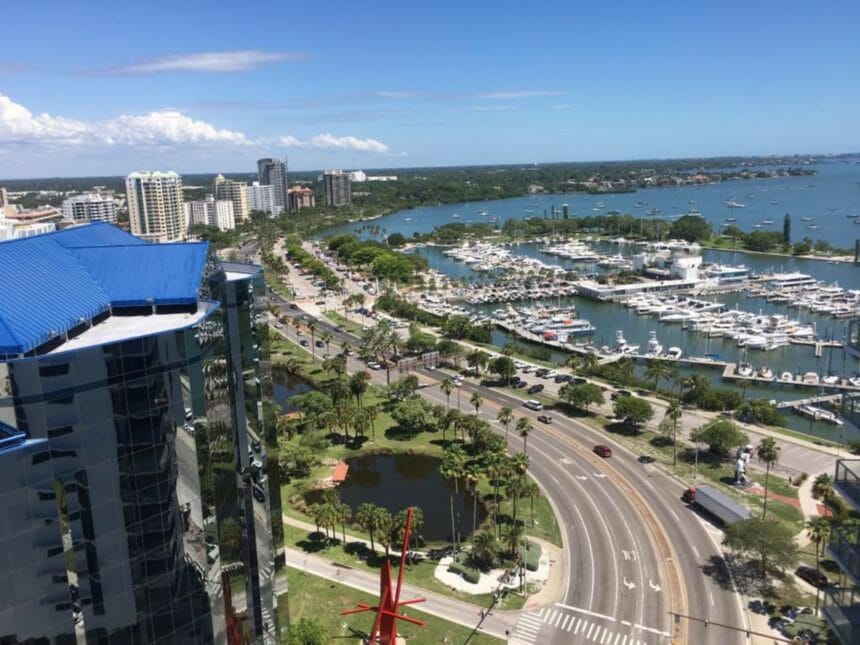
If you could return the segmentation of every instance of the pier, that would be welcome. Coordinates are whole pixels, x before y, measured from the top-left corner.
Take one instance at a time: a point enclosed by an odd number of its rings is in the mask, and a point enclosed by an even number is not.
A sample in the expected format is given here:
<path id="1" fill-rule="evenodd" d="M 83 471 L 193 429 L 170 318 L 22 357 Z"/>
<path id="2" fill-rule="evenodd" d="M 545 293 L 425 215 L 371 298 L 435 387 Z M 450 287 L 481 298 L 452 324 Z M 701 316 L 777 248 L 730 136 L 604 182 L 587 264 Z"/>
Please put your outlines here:
<path id="1" fill-rule="evenodd" d="M 776 409 L 784 409 L 827 402 L 834 403 L 841 401 L 843 394 L 830 394 L 828 395 L 824 395 L 789 401 L 783 401 L 776 404 Z"/>

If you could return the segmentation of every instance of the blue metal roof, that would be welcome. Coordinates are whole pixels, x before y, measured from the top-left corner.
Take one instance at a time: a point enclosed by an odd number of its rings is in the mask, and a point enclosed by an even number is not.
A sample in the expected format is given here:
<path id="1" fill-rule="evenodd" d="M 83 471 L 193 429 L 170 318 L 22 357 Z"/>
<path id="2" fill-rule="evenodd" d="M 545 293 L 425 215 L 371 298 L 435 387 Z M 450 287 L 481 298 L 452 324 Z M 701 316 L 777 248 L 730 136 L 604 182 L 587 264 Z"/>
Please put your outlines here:
<path id="1" fill-rule="evenodd" d="M 164 244 L 147 244 L 142 245 L 77 248 L 69 250 L 104 289 L 113 307 L 124 307 L 150 304 L 173 305 L 192 304 L 196 302 L 208 249 L 208 243 Z M 135 276 L 131 281 L 128 276 Z"/>
<path id="2" fill-rule="evenodd" d="M 206 243 L 148 244 L 110 225 L 99 223 L 32 237 L 0 243 L 0 356 L 26 353 L 110 308 L 152 304 L 161 305 L 194 304 L 202 280 L 208 247 Z"/>

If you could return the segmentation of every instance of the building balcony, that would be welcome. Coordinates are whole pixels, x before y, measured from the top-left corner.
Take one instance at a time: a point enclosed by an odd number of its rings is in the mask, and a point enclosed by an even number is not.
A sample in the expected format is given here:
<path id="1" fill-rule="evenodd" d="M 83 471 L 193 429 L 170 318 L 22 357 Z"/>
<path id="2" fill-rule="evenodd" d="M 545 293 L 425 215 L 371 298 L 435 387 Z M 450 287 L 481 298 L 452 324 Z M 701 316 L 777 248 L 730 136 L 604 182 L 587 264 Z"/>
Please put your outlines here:
<path id="1" fill-rule="evenodd" d="M 844 573 L 852 578 L 855 583 L 860 583 L 860 526 L 839 526 L 832 529 L 828 549 Z"/>
<path id="2" fill-rule="evenodd" d="M 835 489 L 842 495 L 858 510 L 860 510 L 860 460 L 856 459 L 852 460 L 841 459 L 837 461 L 834 482 Z"/>
<path id="3" fill-rule="evenodd" d="M 850 588 L 838 588 L 823 591 L 822 612 L 830 626 L 841 642 L 847 645 L 853 645 L 860 642 L 860 591 Z"/>

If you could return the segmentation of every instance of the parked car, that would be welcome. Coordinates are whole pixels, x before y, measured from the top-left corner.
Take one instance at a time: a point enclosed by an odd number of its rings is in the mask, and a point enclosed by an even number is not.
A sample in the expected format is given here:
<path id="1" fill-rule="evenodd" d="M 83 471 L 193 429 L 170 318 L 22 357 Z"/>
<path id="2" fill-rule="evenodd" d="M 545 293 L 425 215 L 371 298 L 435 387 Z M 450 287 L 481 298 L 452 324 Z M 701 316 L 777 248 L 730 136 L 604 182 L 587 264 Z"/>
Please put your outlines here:
<path id="1" fill-rule="evenodd" d="M 305 339 L 303 339 L 300 341 L 300 345 L 304 347 L 308 347 L 310 342 Z"/>
<path id="2" fill-rule="evenodd" d="M 821 589 L 828 587 L 829 581 L 825 575 L 813 567 L 807 566 L 799 566 L 795 572 L 798 577 L 815 587 Z"/>
<path id="3" fill-rule="evenodd" d="M 367 367 L 373 370 L 377 370 L 381 369 L 381 365 L 377 362 L 373 361 L 371 361 L 367 363 Z"/>
<path id="4" fill-rule="evenodd" d="M 252 494 L 255 500 L 263 504 L 266 500 L 265 493 L 262 488 L 255 484 L 252 488 Z"/>
<path id="5" fill-rule="evenodd" d="M 530 394 L 535 394 L 539 393 L 544 390 L 544 385 L 542 384 L 535 384 L 528 388 L 527 393 Z"/>
<path id="6" fill-rule="evenodd" d="M 315 345 L 317 348 L 321 348 L 325 346 L 325 343 L 321 340 L 317 340 L 315 341 Z"/>
<path id="7" fill-rule="evenodd" d="M 610 447 L 606 445 L 601 444 L 594 446 L 593 452 L 601 457 L 606 458 L 610 458 L 612 455 L 612 451 Z"/>
<path id="8" fill-rule="evenodd" d="M 572 382 L 575 384 L 584 384 L 589 383 L 587 379 L 583 377 L 573 377 Z"/>
<path id="9" fill-rule="evenodd" d="M 542 378 L 546 376 L 550 371 L 548 368 L 538 368 L 540 369 L 535 370 L 535 375 Z"/>
<path id="10" fill-rule="evenodd" d="M 631 397 L 634 395 L 630 390 L 620 389 L 613 392 L 610 396 L 611 400 L 615 400 L 621 397 Z"/>
<path id="11" fill-rule="evenodd" d="M 529 384 L 525 381 L 523 380 L 519 380 L 511 383 L 513 384 L 510 385 L 516 389 L 520 389 L 524 388 Z"/>
<path id="12" fill-rule="evenodd" d="M 552 418 L 551 416 L 546 414 L 542 414 L 537 417 L 539 421 L 548 424 L 552 423 Z"/>
<path id="13" fill-rule="evenodd" d="M 555 383 L 564 383 L 571 382 L 573 378 L 571 375 L 565 374 L 557 374 L 554 378 Z"/>

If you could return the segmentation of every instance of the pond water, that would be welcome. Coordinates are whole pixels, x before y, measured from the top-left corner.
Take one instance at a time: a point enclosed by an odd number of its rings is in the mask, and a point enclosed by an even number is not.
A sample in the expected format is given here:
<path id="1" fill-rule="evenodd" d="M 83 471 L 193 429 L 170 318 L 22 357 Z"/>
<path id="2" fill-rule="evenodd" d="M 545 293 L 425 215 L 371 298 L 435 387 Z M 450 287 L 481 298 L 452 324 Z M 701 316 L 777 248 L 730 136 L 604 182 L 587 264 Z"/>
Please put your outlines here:
<path id="1" fill-rule="evenodd" d="M 449 497 L 455 486 L 439 475 L 440 459 L 423 455 L 398 454 L 392 455 L 377 454 L 346 459 L 349 469 L 346 480 L 339 488 L 341 500 L 355 510 L 363 503 L 371 503 L 384 507 L 394 514 L 411 505 L 422 508 L 425 523 L 419 532 L 425 540 L 451 540 L 451 511 Z M 455 526 L 463 539 L 472 532 L 473 496 L 465 492 L 461 483 L 458 494 L 454 495 Z M 477 522 L 479 526 L 487 514 L 481 503 L 477 504 Z M 316 501 L 320 493 L 316 492 L 308 495 L 308 503 Z"/>
<path id="2" fill-rule="evenodd" d="M 297 408 L 291 404 L 291 398 L 296 395 L 304 394 L 312 389 L 309 383 L 300 377 L 292 374 L 283 369 L 276 368 L 272 370 L 273 390 L 273 397 L 275 402 L 280 408 L 285 413 L 296 411 Z"/>

